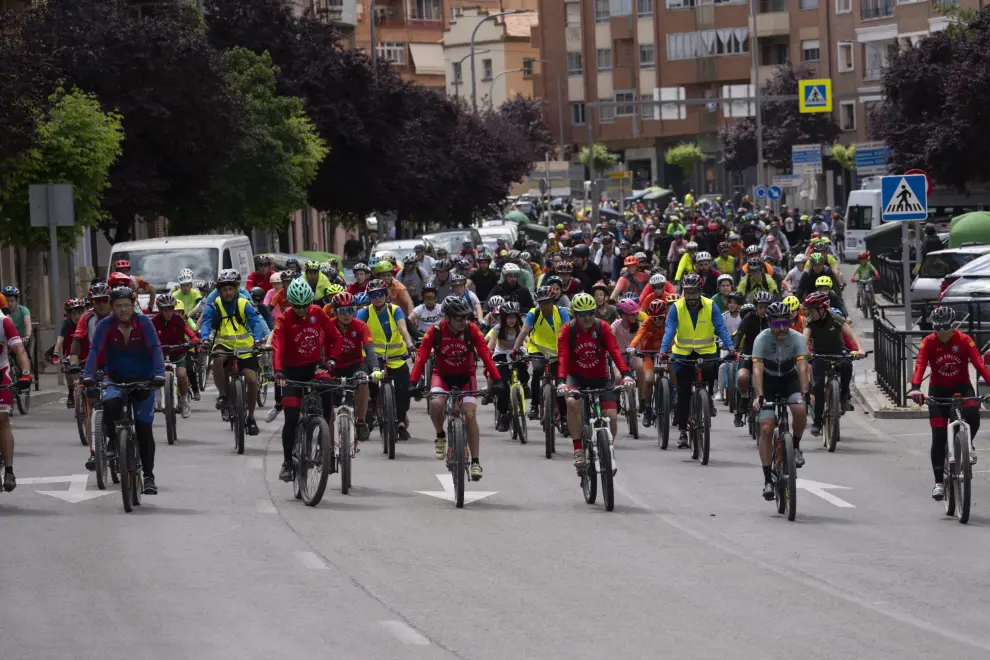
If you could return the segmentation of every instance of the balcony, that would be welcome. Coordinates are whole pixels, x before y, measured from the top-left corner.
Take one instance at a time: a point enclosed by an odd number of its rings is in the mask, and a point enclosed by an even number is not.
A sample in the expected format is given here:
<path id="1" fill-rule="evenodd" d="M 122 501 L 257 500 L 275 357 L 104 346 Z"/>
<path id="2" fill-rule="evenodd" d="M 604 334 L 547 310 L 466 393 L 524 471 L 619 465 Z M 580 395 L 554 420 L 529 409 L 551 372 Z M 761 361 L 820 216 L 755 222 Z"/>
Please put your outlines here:
<path id="1" fill-rule="evenodd" d="M 785 0 L 759 0 L 756 35 L 759 37 L 785 35 L 789 35 L 791 30 L 790 25 L 790 15 L 787 9 L 787 4 Z M 749 17 L 749 26 L 752 34 L 753 28 L 753 18 Z"/>
<path id="2" fill-rule="evenodd" d="M 408 21 L 411 25 L 422 25 L 426 26 L 443 23 L 443 11 L 441 3 L 428 0 L 410 0 L 409 4 Z"/>
<path id="3" fill-rule="evenodd" d="M 405 22 L 405 18 L 401 2 L 394 2 L 390 3 L 384 2 L 376 2 L 374 9 L 374 15 L 375 25 L 381 27 L 401 27 Z"/>
<path id="4" fill-rule="evenodd" d="M 861 20 L 876 20 L 893 16 L 894 10 L 894 0 L 866 0 L 861 5 Z"/>

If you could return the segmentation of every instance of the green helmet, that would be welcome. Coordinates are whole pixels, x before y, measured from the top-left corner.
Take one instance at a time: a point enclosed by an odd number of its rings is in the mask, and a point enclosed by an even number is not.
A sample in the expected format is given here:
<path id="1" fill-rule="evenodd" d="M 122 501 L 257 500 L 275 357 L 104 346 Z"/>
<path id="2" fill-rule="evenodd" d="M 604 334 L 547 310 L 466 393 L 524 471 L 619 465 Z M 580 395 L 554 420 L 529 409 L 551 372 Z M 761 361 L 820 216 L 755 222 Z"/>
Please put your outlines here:
<path id="1" fill-rule="evenodd" d="M 315 295 L 311 287 L 304 279 L 299 278 L 293 280 L 288 287 L 286 295 L 290 304 L 294 306 L 298 306 L 309 305 L 314 301 Z"/>
<path id="2" fill-rule="evenodd" d="M 390 274 L 394 272 L 392 264 L 388 261 L 379 261 L 374 267 L 373 271 L 377 274 Z"/>
<path id="3" fill-rule="evenodd" d="M 811 264 L 821 264 L 825 261 L 825 257 L 822 253 L 818 252 L 813 252 L 810 257 Z"/>

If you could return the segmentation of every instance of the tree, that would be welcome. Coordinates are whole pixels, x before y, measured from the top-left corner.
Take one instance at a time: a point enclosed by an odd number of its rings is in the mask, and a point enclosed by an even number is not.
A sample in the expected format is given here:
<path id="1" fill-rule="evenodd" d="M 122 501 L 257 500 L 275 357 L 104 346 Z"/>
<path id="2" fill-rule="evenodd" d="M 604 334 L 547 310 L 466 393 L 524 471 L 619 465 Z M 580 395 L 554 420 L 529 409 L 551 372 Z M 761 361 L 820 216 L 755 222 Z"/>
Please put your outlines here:
<path id="1" fill-rule="evenodd" d="M 43 109 L 49 89 L 45 83 L 44 69 L 46 62 L 41 54 L 27 52 L 20 29 L 24 19 L 23 13 L 10 11 L 0 11 L 0 176 L 5 161 L 9 162 L 9 157 L 28 149 L 36 140 L 35 121 L 36 112 Z"/>
<path id="2" fill-rule="evenodd" d="M 604 144 L 594 143 L 591 160 L 594 166 L 594 170 L 596 174 L 601 174 L 615 167 L 618 158 L 606 148 Z M 579 161 L 587 167 L 589 166 L 589 151 L 587 146 L 581 148 L 579 155 Z"/>
<path id="3" fill-rule="evenodd" d="M 102 195 L 110 183 L 109 170 L 120 155 L 124 138 L 121 115 L 114 112 L 104 113 L 94 96 L 76 90 L 66 93 L 59 88 L 49 99 L 50 112 L 37 112 L 34 145 L 9 159 L 0 180 L 0 242 L 28 247 L 46 247 L 49 243 L 49 231 L 45 228 L 32 228 L 30 224 L 29 185 L 37 183 L 68 183 L 73 185 L 74 195 L 75 226 L 58 228 L 58 238 L 63 249 L 71 250 L 85 227 L 96 227 L 107 215 L 101 203 Z"/>
<path id="4" fill-rule="evenodd" d="M 95 94 L 104 108 L 116 108 L 123 115 L 126 138 L 123 154 L 110 171 L 111 183 L 103 201 L 113 220 L 103 226 L 110 240 L 125 240 L 131 236 L 135 216 L 199 217 L 199 228 L 210 229 L 212 219 L 202 212 L 204 194 L 242 136 L 244 117 L 239 101 L 232 95 L 219 54 L 207 41 L 195 9 L 187 3 L 164 3 L 140 19 L 132 7 L 115 0 L 50 0 L 28 11 L 22 31 L 27 52 L 51 59 L 50 83 L 58 79 Z"/>
<path id="5" fill-rule="evenodd" d="M 219 226 L 246 232 L 253 230 L 280 231 L 284 229 L 291 213 L 307 205 L 307 189 L 316 176 L 317 170 L 327 153 L 327 148 L 304 111 L 302 99 L 280 96 L 276 92 L 276 68 L 267 52 L 260 55 L 239 47 L 226 52 L 224 62 L 232 77 L 231 91 L 241 101 L 246 112 L 248 130 L 213 183 L 208 199 L 207 207 Z"/>
<path id="6" fill-rule="evenodd" d="M 831 148 L 833 157 L 839 164 L 842 168 L 848 171 L 852 171 L 855 167 L 855 162 L 856 144 L 846 146 L 839 143 L 834 143 Z"/>
<path id="7" fill-rule="evenodd" d="M 545 102 L 534 98 L 527 98 L 518 93 L 514 98 L 507 100 L 501 104 L 497 113 L 520 133 L 531 150 L 530 158 L 533 162 L 544 159 L 547 152 L 552 152 L 556 142 L 544 119 L 544 112 Z"/>
<path id="8" fill-rule="evenodd" d="M 719 129 L 719 137 L 723 147 L 723 162 L 728 170 L 740 172 L 757 165 L 756 130 L 756 124 L 754 119 L 750 117 L 744 117 L 724 126 Z"/>
<path id="9" fill-rule="evenodd" d="M 687 177 L 696 165 L 704 160 L 704 154 L 696 144 L 692 143 L 680 143 L 677 145 L 667 150 L 665 154 L 665 161 L 669 164 L 678 166 Z"/>

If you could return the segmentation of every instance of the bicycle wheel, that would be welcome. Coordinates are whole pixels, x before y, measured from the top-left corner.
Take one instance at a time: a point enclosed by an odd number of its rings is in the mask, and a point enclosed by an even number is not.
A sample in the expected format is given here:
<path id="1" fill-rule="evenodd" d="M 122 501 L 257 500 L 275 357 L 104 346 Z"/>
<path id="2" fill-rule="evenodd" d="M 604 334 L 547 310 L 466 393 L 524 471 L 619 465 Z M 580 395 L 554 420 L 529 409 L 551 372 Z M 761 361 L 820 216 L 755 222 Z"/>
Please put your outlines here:
<path id="1" fill-rule="evenodd" d="M 120 490 L 125 512 L 132 512 L 133 500 L 134 477 L 133 466 L 130 460 L 131 456 L 130 449 L 130 435 L 129 430 L 125 427 L 120 427 L 116 429 L 117 441 L 117 452 L 118 452 L 121 477 L 120 484 Z"/>
<path id="2" fill-rule="evenodd" d="M 698 460 L 700 453 L 700 435 L 699 430 L 702 424 L 701 417 L 703 414 L 701 411 L 702 401 L 700 395 L 700 391 L 695 391 L 692 395 L 689 407 L 689 419 L 690 421 L 688 435 L 692 453 L 691 454 L 692 460 Z"/>
<path id="3" fill-rule="evenodd" d="M 602 490 L 602 498 L 606 511 L 612 511 L 614 508 L 614 478 L 609 434 L 607 430 L 602 427 L 596 430 L 596 442 L 600 465 L 600 474 Z"/>
<path id="4" fill-rule="evenodd" d="M 659 446 L 663 451 L 668 448 L 670 433 L 670 412 L 671 402 L 670 381 L 665 377 L 660 377 L 655 381 L 654 388 L 654 408 L 658 433 Z"/>
<path id="5" fill-rule="evenodd" d="M 552 454 L 555 453 L 555 413 L 556 397 L 554 388 L 549 382 L 543 386 L 542 396 L 543 413 L 542 420 L 545 437 L 545 455 L 547 459 L 552 459 Z"/>
<path id="6" fill-rule="evenodd" d="M 774 494 L 776 506 L 778 514 L 782 514 L 786 511 L 785 490 L 786 476 L 784 466 L 784 460 L 782 454 L 782 444 L 780 436 L 777 430 L 774 430 L 772 440 L 773 444 L 772 469 L 774 484 Z"/>
<path id="7" fill-rule="evenodd" d="M 336 433 L 335 440 L 341 478 L 341 493 L 345 495 L 349 493 L 351 472 L 351 455 L 354 439 L 354 428 L 350 414 L 341 414 L 336 417 L 335 424 Z"/>
<path id="8" fill-rule="evenodd" d="M 738 366 L 735 363 L 731 363 L 726 366 L 727 376 L 725 394 L 729 412 L 734 414 L 736 411 L 736 396 L 735 383 Z"/>
<path id="9" fill-rule="evenodd" d="M 21 415 L 27 415 L 30 409 L 30 389 L 23 390 L 15 389 L 15 398 L 18 410 Z"/>
<path id="10" fill-rule="evenodd" d="M 268 390 L 269 384 L 266 377 L 266 380 L 261 383 L 258 390 L 257 398 L 257 405 L 260 407 L 264 407 L 266 404 L 268 396 Z"/>
<path id="11" fill-rule="evenodd" d="M 950 462 L 947 450 L 943 466 L 944 471 L 943 480 L 945 491 L 943 499 L 943 503 L 946 516 L 955 516 L 957 503 L 956 500 L 956 490 L 955 483 L 956 479 L 955 472 L 955 466 Z"/>
<path id="12" fill-rule="evenodd" d="M 970 454 L 970 444 L 969 439 L 965 434 L 957 433 L 955 441 L 958 445 L 955 451 L 957 458 L 954 484 L 956 504 L 956 517 L 961 524 L 967 524 L 970 514 L 972 470 Z"/>
<path id="13" fill-rule="evenodd" d="M 305 426 L 302 419 L 297 423 L 295 442 L 293 448 L 292 458 L 294 467 L 293 484 L 293 494 L 295 499 L 300 500 L 302 499 L 301 487 L 302 471 L 301 467 L 302 463 L 303 449 L 305 434 Z"/>
<path id="14" fill-rule="evenodd" d="M 207 385 L 207 378 L 212 362 L 212 358 L 207 354 L 205 353 L 196 357 L 199 364 L 197 376 L 199 383 L 200 391 L 204 391 Z"/>
<path id="15" fill-rule="evenodd" d="M 309 415 L 303 420 L 304 434 L 300 455 L 299 472 L 299 486 L 301 498 L 306 505 L 312 507 L 316 506 L 321 500 L 325 491 L 329 475 L 332 470 L 333 454 L 331 444 L 331 437 L 329 425 L 323 417 L 315 415 Z"/>
<path id="16" fill-rule="evenodd" d="M 426 391 L 429 391 L 432 382 L 433 366 L 434 368 L 432 355 L 427 360 L 424 372 L 424 380 Z M 429 412 L 429 399 L 425 399 L 427 410 Z"/>
<path id="17" fill-rule="evenodd" d="M 105 446 L 105 436 L 103 428 L 102 410 L 96 410 L 92 416 L 93 428 L 92 432 L 96 479 L 97 485 L 99 490 L 105 490 L 108 484 L 110 473 L 109 462 L 106 457 Z"/>
<path id="18" fill-rule="evenodd" d="M 521 444 L 527 444 L 528 440 L 528 433 L 525 406 L 524 395 L 521 385 L 514 384 L 510 392 L 510 402 L 512 414 L 512 422 L 515 434 Z"/>
<path id="19" fill-rule="evenodd" d="M 702 465 L 707 465 L 710 457 L 710 435 L 711 417 L 710 408 L 712 402 L 706 390 L 700 390 L 695 394 L 696 398 L 697 411 L 695 437 L 698 445 L 697 449 L 700 454 L 700 460 Z"/>
<path id="20" fill-rule="evenodd" d="M 173 445 L 176 440 L 176 414 L 175 407 L 176 403 L 175 392 L 175 376 L 172 372 L 166 371 L 166 381 L 163 389 L 164 411 L 167 439 L 168 445 Z"/>
<path id="21" fill-rule="evenodd" d="M 625 400 L 625 404 L 626 420 L 629 427 L 630 436 L 634 439 L 639 439 L 637 400 L 638 394 L 636 390 L 630 390 L 625 392 L 624 396 Z"/>
<path id="22" fill-rule="evenodd" d="M 586 464 L 586 469 L 581 475 L 581 485 L 586 503 L 593 504 L 597 501 L 597 478 L 595 462 L 595 448 L 592 441 L 590 426 L 582 424 L 581 433 L 582 448 L 584 449 Z"/>
<path id="23" fill-rule="evenodd" d="M 245 446 L 245 411 L 244 384 L 242 380 L 238 379 L 233 379 L 230 384 L 229 389 L 229 403 L 231 411 L 231 420 L 234 433 L 235 449 L 238 454 L 243 454 Z"/>
<path id="24" fill-rule="evenodd" d="M 86 397 L 85 389 L 77 387 L 75 390 L 75 398 L 74 413 L 80 440 L 82 445 L 88 445 L 88 441 L 86 424 L 87 412 L 87 405 L 88 401 Z"/>
<path id="25" fill-rule="evenodd" d="M 380 388 L 379 395 L 379 400 L 381 408 L 380 423 L 380 431 L 383 441 L 383 453 L 387 454 L 388 458 L 392 461 L 395 457 L 395 448 L 397 431 L 396 427 L 394 395 L 393 387 L 391 383 L 383 383 Z"/>
<path id="26" fill-rule="evenodd" d="M 824 444 L 827 449 L 830 453 L 834 452 L 840 437 L 840 420 L 842 412 L 842 408 L 840 396 L 840 385 L 838 380 L 832 380 L 828 385 L 826 393 L 826 407 L 825 426 L 823 434 Z"/>
<path id="27" fill-rule="evenodd" d="M 140 464 L 139 452 L 137 443 L 132 434 L 130 442 L 130 464 L 132 467 L 133 482 L 132 493 L 132 501 L 135 506 L 141 505 L 141 500 L 143 493 L 143 475 L 142 470 L 138 467 Z"/>
<path id="28" fill-rule="evenodd" d="M 463 421 L 459 419 L 451 419 L 449 425 L 449 441 L 452 447 L 447 451 L 452 451 L 452 472 L 455 494 L 455 506 L 463 509 L 464 501 L 464 492 L 467 466 L 466 461 L 466 432 Z"/>
<path id="29" fill-rule="evenodd" d="M 784 432 L 781 438 L 781 444 L 784 454 L 784 461 L 783 468 L 785 472 L 785 478 L 783 490 L 783 498 L 785 510 L 789 521 L 795 520 L 796 514 L 796 501 L 797 493 L 796 478 L 797 470 L 795 460 L 795 452 L 793 442 L 793 438 L 789 432 Z"/>

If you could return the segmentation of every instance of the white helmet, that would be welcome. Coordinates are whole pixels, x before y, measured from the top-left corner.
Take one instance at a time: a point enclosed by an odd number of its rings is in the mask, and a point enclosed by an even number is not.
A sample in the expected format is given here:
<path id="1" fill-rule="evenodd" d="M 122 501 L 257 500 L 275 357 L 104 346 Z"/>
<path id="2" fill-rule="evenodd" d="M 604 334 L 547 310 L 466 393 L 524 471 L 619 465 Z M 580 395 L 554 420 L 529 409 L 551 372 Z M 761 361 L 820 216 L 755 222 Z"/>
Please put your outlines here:
<path id="1" fill-rule="evenodd" d="M 734 279 L 732 275 L 728 274 L 723 274 L 718 277 L 717 282 L 719 285 L 723 281 L 727 281 L 731 284 L 734 284 Z"/>
<path id="2" fill-rule="evenodd" d="M 695 262 L 704 261 L 711 261 L 712 257 L 710 253 L 706 251 L 702 251 L 696 253 L 694 257 Z"/>
<path id="3" fill-rule="evenodd" d="M 273 271 L 270 277 L 270 284 L 281 283 L 281 272 L 277 271 Z"/>
<path id="4" fill-rule="evenodd" d="M 194 277 L 194 272 L 190 269 L 186 268 L 181 270 L 178 276 L 177 280 L 179 284 L 192 284 Z"/>
<path id="5" fill-rule="evenodd" d="M 666 283 L 666 277 L 661 273 L 656 273 L 651 276 L 649 280 L 649 284 L 655 289 L 659 287 L 663 287 Z"/>
<path id="6" fill-rule="evenodd" d="M 686 245 L 687 250 L 697 250 L 699 246 L 697 242 L 693 241 L 689 241 Z"/>
<path id="7" fill-rule="evenodd" d="M 513 263 L 506 263 L 502 268 L 502 275 L 513 274 L 518 275 L 520 271 L 519 266 Z"/>
<path id="8" fill-rule="evenodd" d="M 794 257 L 794 262 L 797 263 L 803 263 L 807 260 L 807 256 L 802 253 L 800 253 Z"/>

